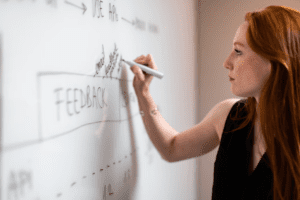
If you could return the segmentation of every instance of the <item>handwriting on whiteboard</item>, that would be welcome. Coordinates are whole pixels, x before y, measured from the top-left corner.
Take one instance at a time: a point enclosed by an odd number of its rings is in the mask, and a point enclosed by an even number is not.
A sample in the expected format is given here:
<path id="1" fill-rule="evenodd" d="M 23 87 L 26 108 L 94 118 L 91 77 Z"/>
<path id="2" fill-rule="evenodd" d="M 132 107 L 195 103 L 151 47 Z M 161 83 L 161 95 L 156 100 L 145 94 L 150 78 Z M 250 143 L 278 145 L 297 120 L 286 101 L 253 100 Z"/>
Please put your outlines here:
<path id="1" fill-rule="evenodd" d="M 135 30 L 140 30 L 144 31 L 144 30 L 148 29 L 149 32 L 154 33 L 158 33 L 159 31 L 158 26 L 152 23 L 148 23 L 147 27 L 146 22 L 137 17 L 136 16 L 134 20 L 129 20 L 125 17 L 119 17 L 119 15 L 117 11 L 117 6 L 111 3 L 107 3 L 106 9 L 107 8 L 105 12 L 109 14 L 108 15 L 104 15 L 104 6 L 102 5 L 106 3 L 106 1 L 100 0 L 92 0 L 91 10 L 87 5 L 82 2 L 72 2 L 75 0 L 64 0 L 64 4 L 61 6 L 67 6 L 66 10 L 67 8 L 68 10 L 70 6 L 70 9 L 77 9 L 79 14 L 83 16 L 88 14 L 85 13 L 90 13 L 93 18 L 97 18 L 101 19 L 107 17 L 112 22 L 119 22 L 119 18 L 120 18 L 124 21 L 121 22 L 127 22 L 129 23 L 137 29 Z M 44 0 L 45 4 L 54 8 L 57 8 L 58 6 L 57 0 Z M 0 2 L 6 3 L 9 2 L 14 0 L 0 0 Z M 19 3 L 26 2 L 26 0 L 18 0 Z M 30 0 L 33 4 L 37 2 L 37 0 Z"/>
<path id="2" fill-rule="evenodd" d="M 98 76 L 70 73 L 57 73 L 39 73 L 38 75 L 39 117 L 40 134 L 44 138 L 71 131 L 74 129 L 86 124 L 97 123 L 109 120 L 119 120 L 119 94 L 114 91 L 119 91 L 119 81 L 116 79 L 111 80 L 108 78 L 103 79 L 103 77 Z"/>

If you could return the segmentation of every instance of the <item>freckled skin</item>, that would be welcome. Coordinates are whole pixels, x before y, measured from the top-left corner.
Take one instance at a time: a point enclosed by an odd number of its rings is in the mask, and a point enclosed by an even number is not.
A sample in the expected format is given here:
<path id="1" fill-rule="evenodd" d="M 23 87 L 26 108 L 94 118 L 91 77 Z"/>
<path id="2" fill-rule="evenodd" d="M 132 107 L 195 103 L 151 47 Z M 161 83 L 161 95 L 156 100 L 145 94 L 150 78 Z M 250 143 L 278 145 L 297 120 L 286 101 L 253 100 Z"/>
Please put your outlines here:
<path id="1" fill-rule="evenodd" d="M 237 96 L 244 97 L 254 97 L 258 103 L 259 101 L 260 93 L 263 86 L 265 82 L 269 76 L 271 72 L 271 62 L 268 60 L 262 57 L 253 51 L 248 44 L 246 37 L 246 35 L 249 23 L 246 21 L 239 26 L 239 27 L 234 38 L 233 43 L 238 42 L 243 43 L 244 47 L 237 44 L 233 45 L 232 51 L 228 57 L 225 61 L 223 65 L 225 68 L 229 70 L 229 75 L 235 80 L 231 82 L 231 92 Z M 254 133 L 255 141 L 261 141 L 256 143 L 265 143 L 261 137 L 261 127 L 259 118 L 255 122 L 254 129 Z M 255 168 L 261 156 L 255 154 L 253 167 Z M 259 109 L 256 111 L 259 117 Z M 235 49 L 239 51 L 241 52 L 236 52 Z M 254 150 L 258 148 L 255 146 Z"/>
<path id="2" fill-rule="evenodd" d="M 249 25 L 247 21 L 246 21 L 239 26 L 239 27 L 234 38 L 233 43 L 239 42 L 245 45 L 243 47 L 237 44 L 233 46 L 232 51 L 224 63 L 223 66 L 229 70 L 229 75 L 235 80 L 231 82 L 231 87 L 232 93 L 237 96 L 244 97 L 254 97 L 258 103 L 261 89 L 271 72 L 271 62 L 254 52 L 250 47 L 247 42 L 246 35 L 247 29 Z M 236 53 L 235 49 L 242 52 Z"/>

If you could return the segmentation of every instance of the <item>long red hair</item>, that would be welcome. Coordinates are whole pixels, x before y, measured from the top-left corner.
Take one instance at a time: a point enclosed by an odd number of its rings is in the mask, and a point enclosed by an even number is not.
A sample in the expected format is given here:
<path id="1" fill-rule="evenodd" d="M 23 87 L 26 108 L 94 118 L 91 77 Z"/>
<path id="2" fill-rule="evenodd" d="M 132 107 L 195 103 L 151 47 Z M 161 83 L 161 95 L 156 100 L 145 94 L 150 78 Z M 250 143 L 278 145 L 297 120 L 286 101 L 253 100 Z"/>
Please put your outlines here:
<path id="1" fill-rule="evenodd" d="M 273 173 L 273 194 L 274 200 L 300 200 L 300 157 L 299 153 L 300 141 L 300 12 L 288 7 L 271 5 L 260 11 L 250 12 L 246 13 L 245 17 L 245 21 L 249 22 L 249 26 L 246 35 L 247 42 L 252 50 L 261 56 L 267 59 L 271 62 L 271 72 L 261 91 L 258 103 L 254 97 L 248 97 L 244 108 L 247 110 L 248 114 L 245 121 L 236 130 L 243 129 L 250 121 L 254 122 L 258 117 L 260 118 L 262 134 L 266 143 L 266 153 L 270 162 L 270 167 Z M 256 106 L 260 111 L 260 116 L 257 116 Z M 254 123 L 251 124 L 253 129 Z"/>

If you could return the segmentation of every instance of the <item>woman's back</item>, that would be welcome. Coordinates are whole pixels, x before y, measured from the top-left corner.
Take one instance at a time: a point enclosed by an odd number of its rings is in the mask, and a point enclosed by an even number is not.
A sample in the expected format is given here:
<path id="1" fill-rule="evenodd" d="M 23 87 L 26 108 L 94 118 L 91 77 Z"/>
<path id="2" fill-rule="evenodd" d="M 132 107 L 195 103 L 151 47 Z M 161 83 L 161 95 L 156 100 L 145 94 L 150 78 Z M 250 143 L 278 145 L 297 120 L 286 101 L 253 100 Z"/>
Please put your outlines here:
<path id="1" fill-rule="evenodd" d="M 248 114 L 245 109 L 242 108 L 246 100 L 242 100 L 235 103 L 227 117 L 222 135 L 221 141 L 214 166 L 214 179 L 212 197 L 213 200 L 218 199 L 226 200 L 224 199 L 255 199 L 257 200 L 262 199 L 266 200 L 269 199 L 273 199 L 273 192 L 272 188 L 273 180 L 272 172 L 269 166 L 269 161 L 267 155 L 264 154 L 257 167 L 252 173 L 249 173 L 249 168 L 251 161 L 251 154 L 253 146 L 253 128 L 251 131 L 251 122 L 245 127 L 239 130 L 232 132 L 228 132 L 236 128 L 246 119 L 237 120 L 233 121 L 230 117 L 234 117 L 238 111 L 238 118 L 244 117 Z"/>

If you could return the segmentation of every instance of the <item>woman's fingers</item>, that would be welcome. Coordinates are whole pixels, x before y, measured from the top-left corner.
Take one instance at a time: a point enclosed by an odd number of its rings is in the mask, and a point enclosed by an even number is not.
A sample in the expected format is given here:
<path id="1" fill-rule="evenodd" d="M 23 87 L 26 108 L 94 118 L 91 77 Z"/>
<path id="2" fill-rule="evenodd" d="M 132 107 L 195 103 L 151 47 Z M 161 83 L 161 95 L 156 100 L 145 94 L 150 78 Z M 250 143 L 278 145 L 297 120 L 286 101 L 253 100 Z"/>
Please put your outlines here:
<path id="1" fill-rule="evenodd" d="M 138 96 L 143 94 L 149 91 L 149 87 L 151 82 L 153 78 L 153 76 L 143 71 L 142 70 L 141 68 L 136 65 L 134 65 L 130 68 L 133 73 L 134 73 L 133 86 Z M 157 67 L 151 54 L 146 55 L 148 56 L 143 55 L 139 56 L 133 61 L 139 64 L 144 65 L 152 69 L 157 70 Z"/>
<path id="2" fill-rule="evenodd" d="M 159 70 L 158 69 L 155 63 L 152 55 L 150 54 L 148 54 L 148 60 L 149 58 L 148 62 L 148 66 L 155 70 Z"/>
<path id="3" fill-rule="evenodd" d="M 139 80 L 145 81 L 143 80 L 145 80 L 145 76 L 142 71 L 138 66 L 135 65 L 131 67 L 132 72 L 136 75 L 134 76 L 137 76 Z"/>
<path id="4" fill-rule="evenodd" d="M 157 67 L 155 63 L 152 55 L 150 54 L 146 55 L 148 56 L 142 55 L 140 56 L 135 59 L 134 61 L 139 64 L 145 65 L 152 69 L 157 70 Z M 144 81 L 146 79 L 150 81 L 150 83 L 153 77 L 140 69 L 138 66 L 134 65 L 131 69 L 132 70 L 134 74 L 136 74 L 139 80 Z"/>
<path id="5" fill-rule="evenodd" d="M 145 76 L 142 71 L 138 66 L 137 68 L 137 72 L 139 79 L 139 80 L 144 81 L 145 80 Z"/>
<path id="6" fill-rule="evenodd" d="M 146 55 L 148 56 L 141 56 L 136 59 L 136 61 L 137 63 L 145 65 L 151 68 L 152 69 L 157 70 L 157 67 L 155 63 L 152 55 L 150 54 Z"/>
<path id="7" fill-rule="evenodd" d="M 134 60 L 135 62 L 145 57 L 146 56 L 142 55 L 138 57 Z"/>

